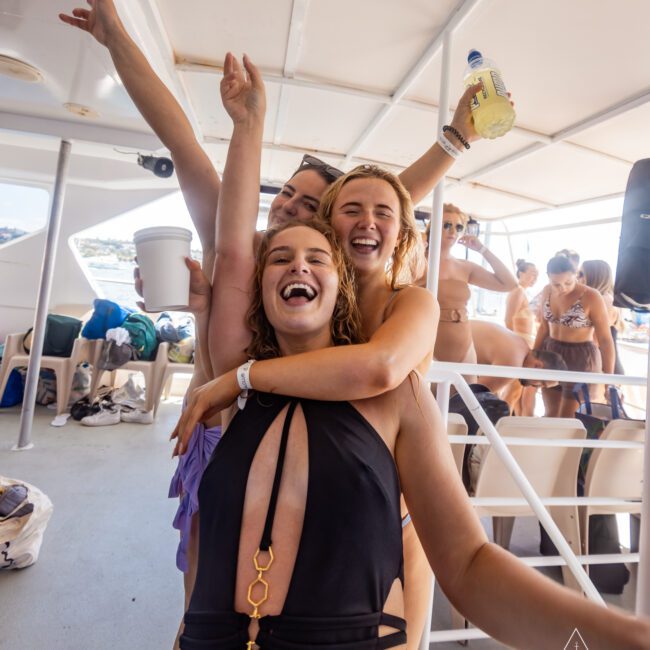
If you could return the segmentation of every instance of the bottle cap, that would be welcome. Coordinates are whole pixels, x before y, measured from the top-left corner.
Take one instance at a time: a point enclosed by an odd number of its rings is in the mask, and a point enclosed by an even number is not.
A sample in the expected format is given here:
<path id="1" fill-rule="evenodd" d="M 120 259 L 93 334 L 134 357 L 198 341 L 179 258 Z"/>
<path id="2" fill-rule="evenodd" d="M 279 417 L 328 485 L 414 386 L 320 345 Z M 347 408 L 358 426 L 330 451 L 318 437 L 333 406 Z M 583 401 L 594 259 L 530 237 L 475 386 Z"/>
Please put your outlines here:
<path id="1" fill-rule="evenodd" d="M 473 49 L 469 51 L 467 59 L 469 65 L 472 66 L 482 62 L 483 56 L 478 50 Z"/>

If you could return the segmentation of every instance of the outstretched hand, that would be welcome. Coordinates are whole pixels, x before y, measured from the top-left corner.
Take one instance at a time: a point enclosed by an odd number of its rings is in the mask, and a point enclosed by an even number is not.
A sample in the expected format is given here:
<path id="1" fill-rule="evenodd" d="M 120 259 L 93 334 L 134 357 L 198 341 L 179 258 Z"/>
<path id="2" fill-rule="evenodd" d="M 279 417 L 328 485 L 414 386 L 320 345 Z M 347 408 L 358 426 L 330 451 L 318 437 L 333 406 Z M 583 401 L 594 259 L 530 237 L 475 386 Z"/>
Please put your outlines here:
<path id="1" fill-rule="evenodd" d="M 263 120 L 266 108 L 265 89 L 260 73 L 256 67 L 244 53 L 243 60 L 243 67 L 232 53 L 227 52 L 224 63 L 224 75 L 220 85 L 221 96 L 223 104 L 234 123 L 241 123 L 254 118 L 259 120 Z"/>
<path id="2" fill-rule="evenodd" d="M 185 263 L 190 272 L 189 303 L 187 311 L 196 316 L 209 311 L 211 299 L 211 284 L 203 271 L 199 262 L 186 256 Z M 137 293 L 143 297 L 143 281 L 141 276 L 139 267 L 137 266 L 133 270 L 134 278 L 134 286 Z M 142 311 L 147 311 L 144 301 L 139 301 L 136 303 Z"/>
<path id="3" fill-rule="evenodd" d="M 184 410 L 174 430 L 171 435 L 170 440 L 177 440 L 172 456 L 182 455 L 187 451 L 194 429 L 198 423 L 211 417 L 231 405 L 235 400 L 240 392 L 236 377 L 236 370 L 233 370 L 193 390 L 190 394 Z"/>
<path id="4" fill-rule="evenodd" d="M 107 46 L 107 40 L 112 30 L 121 28 L 122 25 L 114 5 L 113 0 L 87 0 L 90 9 L 82 8 L 76 8 L 72 10 L 72 15 L 61 13 L 58 18 L 65 23 L 88 32 L 101 44 Z"/>

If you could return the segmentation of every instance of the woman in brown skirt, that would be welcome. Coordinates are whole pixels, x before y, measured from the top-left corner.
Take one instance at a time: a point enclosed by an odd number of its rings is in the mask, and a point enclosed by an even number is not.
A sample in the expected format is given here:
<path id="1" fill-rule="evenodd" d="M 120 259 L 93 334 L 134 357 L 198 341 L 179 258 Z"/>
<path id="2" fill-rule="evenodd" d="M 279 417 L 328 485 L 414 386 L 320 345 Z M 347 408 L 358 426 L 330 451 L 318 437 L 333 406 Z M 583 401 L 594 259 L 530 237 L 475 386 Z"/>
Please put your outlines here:
<path id="1" fill-rule="evenodd" d="M 570 371 L 613 373 L 615 355 L 605 303 L 599 292 L 578 282 L 575 268 L 566 256 L 556 256 L 550 260 L 547 266 L 549 284 L 542 293 L 542 309 L 543 319 L 536 335 L 535 348 L 558 353 L 564 360 Z M 573 395 L 574 383 L 562 382 L 557 389 L 542 389 L 547 417 L 573 417 L 578 405 Z"/>

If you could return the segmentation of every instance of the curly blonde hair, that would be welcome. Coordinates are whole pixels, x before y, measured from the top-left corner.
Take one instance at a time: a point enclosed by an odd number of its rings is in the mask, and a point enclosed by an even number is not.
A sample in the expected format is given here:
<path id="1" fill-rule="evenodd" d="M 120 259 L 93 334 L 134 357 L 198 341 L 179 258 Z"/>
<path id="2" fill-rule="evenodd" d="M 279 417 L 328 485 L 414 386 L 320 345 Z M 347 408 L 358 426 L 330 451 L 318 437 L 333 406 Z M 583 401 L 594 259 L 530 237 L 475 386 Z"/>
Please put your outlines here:
<path id="1" fill-rule="evenodd" d="M 413 206 L 410 195 L 398 177 L 391 172 L 376 165 L 365 164 L 356 167 L 336 180 L 325 192 L 321 200 L 318 215 L 326 223 L 331 224 L 333 207 L 337 197 L 344 186 L 351 181 L 358 179 L 376 178 L 385 181 L 390 184 L 397 196 L 400 206 L 400 230 L 396 247 L 387 270 L 388 280 L 392 289 L 413 283 L 424 266 L 423 245 L 416 224 Z"/>
<path id="2" fill-rule="evenodd" d="M 253 280 L 251 305 L 247 314 L 247 324 L 253 336 L 246 352 L 251 358 L 260 360 L 278 357 L 281 355 L 274 328 L 268 320 L 264 309 L 262 283 L 272 240 L 279 233 L 290 228 L 303 227 L 311 228 L 322 234 L 331 246 L 333 262 L 339 277 L 337 298 L 331 320 L 330 328 L 333 345 L 344 345 L 363 342 L 360 311 L 357 302 L 357 290 L 353 269 L 331 226 L 315 218 L 305 222 L 287 222 L 268 229 L 264 234 L 257 252 L 256 268 Z"/>

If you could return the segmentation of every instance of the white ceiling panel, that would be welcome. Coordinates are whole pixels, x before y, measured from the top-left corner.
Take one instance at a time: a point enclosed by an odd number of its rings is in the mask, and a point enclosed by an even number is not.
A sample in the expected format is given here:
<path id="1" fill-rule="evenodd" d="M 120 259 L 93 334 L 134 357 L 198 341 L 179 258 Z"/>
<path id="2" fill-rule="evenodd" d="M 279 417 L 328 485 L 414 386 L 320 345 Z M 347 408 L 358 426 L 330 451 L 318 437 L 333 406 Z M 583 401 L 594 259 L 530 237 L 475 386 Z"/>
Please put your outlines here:
<path id="1" fill-rule="evenodd" d="M 605 152 L 631 162 L 644 158 L 650 157 L 650 103 L 649 103 L 610 120 L 570 138 L 571 141 L 593 149 Z"/>
<path id="2" fill-rule="evenodd" d="M 299 73 L 323 79 L 334 80 L 345 85 L 391 94 L 416 62 L 445 23 L 452 8 L 458 4 L 458 0 L 412 0 L 405 2 L 398 0 L 331 0 L 327 2 L 311 1 L 305 25 L 303 51 L 299 67 Z"/>
<path id="3" fill-rule="evenodd" d="M 191 72 L 183 72 L 182 78 L 189 95 L 204 137 L 230 138 L 232 133 L 232 121 L 223 106 L 220 95 L 220 88 L 221 74 L 210 74 Z M 274 84 L 266 84 L 267 113 L 266 111 L 264 135 L 265 139 L 272 137 L 275 127 L 276 109 L 279 96 L 279 86 Z"/>
<path id="4" fill-rule="evenodd" d="M 514 196 L 494 191 L 477 184 L 476 185 L 454 186 L 447 187 L 445 191 L 445 202 L 453 203 L 467 213 L 480 219 L 491 219 L 499 217 L 505 214 L 514 214 L 536 209 L 540 207 L 538 203 L 518 198 Z"/>
<path id="5" fill-rule="evenodd" d="M 122 17 L 153 66 L 180 99 L 218 170 L 223 168 L 232 127 L 220 101 L 218 86 L 225 52 L 248 53 L 267 77 L 267 109 L 262 176 L 268 181 L 281 182 L 296 168 L 302 151 L 314 151 L 338 166 L 346 155 L 404 168 L 431 146 L 437 127 L 436 110 L 424 111 L 402 103 L 388 108 L 376 96 L 389 100 L 463 0 L 329 0 L 239 0 L 115 0 Z M 650 91 L 650 68 L 647 64 L 647 26 L 650 22 L 650 0 L 527 0 L 480 0 L 454 34 L 451 58 L 451 106 L 460 98 L 467 50 L 475 46 L 499 64 L 516 103 L 518 125 L 549 136 Z M 85 123 L 62 108 L 64 102 L 83 103 L 99 113 L 94 134 L 116 144 L 148 130 L 117 78 L 107 51 L 88 35 L 59 23 L 57 14 L 83 4 L 76 0 L 5 0 L 0 3 L 0 53 L 20 58 L 42 70 L 44 83 L 33 85 L 0 77 L 0 128 L 8 128 L 69 137 L 68 123 Z M 579 147 L 559 144 L 498 168 L 500 163 L 536 143 L 516 131 L 496 141 L 476 143 L 452 168 L 451 176 L 494 188 L 463 185 L 448 191 L 467 200 L 478 215 L 499 216 L 537 207 L 535 199 L 557 203 L 623 191 L 630 161 L 650 156 L 650 102 L 569 137 Z M 437 52 L 408 90 L 405 99 L 438 104 L 441 54 Z M 135 182 L 140 169 L 132 164 L 123 166 L 107 148 L 107 166 L 92 162 L 74 174 L 119 182 Z M 175 70 L 173 58 L 214 66 L 207 74 Z M 295 84 L 311 82 L 316 87 L 278 84 L 285 68 Z M 375 94 L 370 98 L 328 90 L 327 86 Z M 381 109 L 388 112 L 377 128 L 368 129 Z M 90 129 L 78 129 L 80 139 L 91 141 Z M 83 155 L 90 160 L 103 157 L 98 150 Z M 493 166 L 489 174 L 473 175 L 487 166 Z"/>
<path id="6" fill-rule="evenodd" d="M 226 52 L 231 51 L 239 57 L 244 53 L 248 54 L 255 63 L 264 70 L 279 72 L 283 71 L 293 0 L 275 0 L 268 2 L 257 0 L 239 0 L 235 2 L 224 0 L 157 0 L 164 25 L 177 57 L 222 65 Z"/>
<path id="7" fill-rule="evenodd" d="M 598 197 L 624 191 L 629 171 L 629 166 L 604 158 L 595 157 L 584 151 L 557 144 L 481 177 L 476 181 L 494 187 L 559 204 L 575 201 L 591 197 Z"/>
<path id="8" fill-rule="evenodd" d="M 344 153 L 351 147 L 359 133 L 372 118 L 379 108 L 378 104 L 368 101 L 360 101 L 352 96 L 338 95 L 312 89 L 292 87 L 284 87 L 286 106 L 282 123 L 277 125 L 277 143 L 303 147 L 309 149 Z"/>

